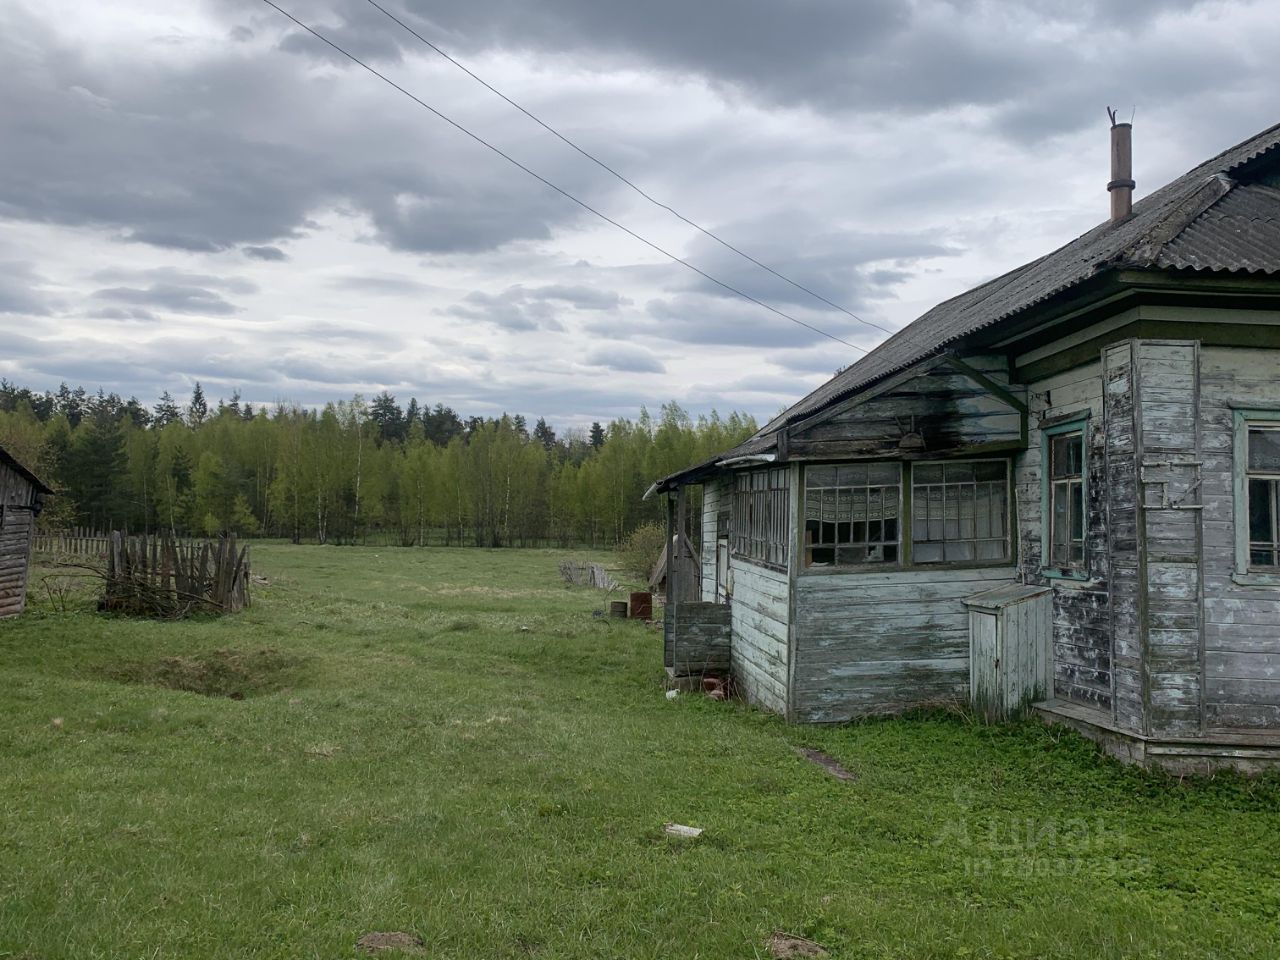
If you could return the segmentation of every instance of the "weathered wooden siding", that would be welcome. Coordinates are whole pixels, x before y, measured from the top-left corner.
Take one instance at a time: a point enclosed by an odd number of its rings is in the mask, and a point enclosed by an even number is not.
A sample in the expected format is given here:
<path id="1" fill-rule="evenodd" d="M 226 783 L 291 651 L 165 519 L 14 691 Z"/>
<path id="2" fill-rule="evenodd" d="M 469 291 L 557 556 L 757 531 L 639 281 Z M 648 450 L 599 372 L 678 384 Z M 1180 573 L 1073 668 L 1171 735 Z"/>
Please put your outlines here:
<path id="1" fill-rule="evenodd" d="M 727 500 L 731 495 L 726 482 L 718 480 L 709 480 L 703 486 L 700 547 L 701 581 L 701 594 L 703 601 L 716 602 L 716 563 L 718 539 L 718 518 L 723 500 Z"/>
<path id="2" fill-rule="evenodd" d="M 1190 341 L 1139 340 L 1133 342 L 1135 416 L 1139 479 L 1138 514 L 1142 563 L 1141 632 L 1145 657 L 1146 733 L 1156 736 L 1186 736 L 1200 733 L 1202 681 L 1200 569 L 1200 493 L 1196 481 L 1200 467 L 1200 444 L 1198 384 L 1199 345 Z"/>
<path id="3" fill-rule="evenodd" d="M 970 704 L 990 720 L 1004 720 L 1031 704 L 1049 697 L 1053 681 L 1052 672 L 1053 597 L 1051 588 L 1017 585 L 996 590 L 995 594 L 1006 594 L 997 601 L 991 592 L 978 596 L 968 603 L 970 644 Z"/>
<path id="4" fill-rule="evenodd" d="M 4 464 L 0 462 L 0 617 L 16 616 L 24 610 L 34 522 L 35 489 L 27 479 Z"/>
<path id="5" fill-rule="evenodd" d="M 1202 350 L 1200 372 L 1204 562 L 1204 710 L 1206 726 L 1210 729 L 1280 727 L 1280 587 L 1248 585 L 1234 582 L 1235 507 L 1233 485 L 1233 406 L 1274 407 L 1280 400 L 1280 350 L 1207 347 Z"/>
<path id="6" fill-rule="evenodd" d="M 1085 440 L 1088 473 L 1087 484 L 1085 563 L 1087 578 L 1080 581 L 1053 580 L 1054 668 L 1054 696 L 1110 711 L 1112 704 L 1112 664 L 1110 618 L 1106 459 L 1107 437 L 1104 420 L 1103 364 L 1096 361 L 1029 385 L 1029 414 L 1028 449 L 1016 459 L 1015 476 L 1020 541 L 1019 562 L 1026 579 L 1042 583 L 1042 421 L 1080 414 L 1089 417 Z"/>
<path id="7" fill-rule="evenodd" d="M 1021 414 L 977 381 L 948 367 L 937 367 L 865 402 L 861 402 L 794 434 L 789 444 L 792 456 L 895 457 L 903 434 L 914 429 L 924 437 L 928 451 L 935 453 L 954 451 L 981 443 L 1018 441 L 1021 436 Z M 964 358 L 966 363 L 1017 396 L 1023 388 L 1009 386 L 1007 362 L 1003 357 L 977 356 Z"/>
<path id="8" fill-rule="evenodd" d="M 969 686 L 968 614 L 962 600 L 1015 579 L 1015 570 L 1003 567 L 957 570 L 827 573 L 800 575 L 796 581 L 795 660 L 793 667 L 792 714 L 796 720 L 811 722 L 843 721 L 857 716 L 893 712 L 930 702 L 966 699 Z"/>
<path id="9" fill-rule="evenodd" d="M 735 556 L 730 563 L 732 590 L 731 614 L 732 624 L 732 675 L 737 688 L 749 703 L 785 715 L 787 705 L 789 613 L 788 573 L 752 563 Z"/>
<path id="10" fill-rule="evenodd" d="M 726 604 L 701 601 L 687 601 L 668 606 L 664 613 L 666 666 L 677 676 L 727 676 L 730 670 L 731 638 L 730 608 Z"/>

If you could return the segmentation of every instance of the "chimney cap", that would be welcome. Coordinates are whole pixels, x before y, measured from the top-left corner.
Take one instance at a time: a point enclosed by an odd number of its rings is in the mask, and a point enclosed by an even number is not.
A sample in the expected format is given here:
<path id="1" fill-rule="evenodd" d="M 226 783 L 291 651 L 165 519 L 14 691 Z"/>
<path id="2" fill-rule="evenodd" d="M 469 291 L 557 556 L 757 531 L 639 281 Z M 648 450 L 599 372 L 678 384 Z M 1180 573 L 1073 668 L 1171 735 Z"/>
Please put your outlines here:
<path id="1" fill-rule="evenodd" d="M 1105 108 L 1106 110 L 1112 127 L 1132 127 L 1132 119 L 1129 121 L 1117 121 L 1117 109 L 1109 106 Z"/>

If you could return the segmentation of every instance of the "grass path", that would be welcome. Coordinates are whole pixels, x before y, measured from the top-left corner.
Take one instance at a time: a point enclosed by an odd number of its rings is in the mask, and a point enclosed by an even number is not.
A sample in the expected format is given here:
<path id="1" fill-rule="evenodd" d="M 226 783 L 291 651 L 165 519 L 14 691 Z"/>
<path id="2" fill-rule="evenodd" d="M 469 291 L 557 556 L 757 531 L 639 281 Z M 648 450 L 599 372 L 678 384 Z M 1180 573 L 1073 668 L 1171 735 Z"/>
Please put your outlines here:
<path id="1" fill-rule="evenodd" d="M 271 578 L 246 614 L 218 621 L 159 624 L 40 609 L 0 625 L 0 958 L 348 958 L 367 931 L 409 931 L 423 938 L 430 958 L 750 958 L 764 955 L 763 940 L 775 928 L 810 937 L 845 958 L 1102 958 L 1275 957 L 1280 934 L 1280 785 L 1276 780 L 1181 783 L 1119 767 L 1078 739 L 1031 724 L 991 729 L 942 715 L 826 728 L 793 727 L 756 712 L 687 695 L 669 703 L 660 692 L 660 635 L 643 625 L 592 617 L 604 595 L 559 583 L 556 551 L 398 550 L 255 546 L 256 570 Z M 227 669 L 218 698 L 151 685 L 203 665 Z M 841 783 L 794 753 L 799 744 L 826 750 L 858 776 Z M 694 843 L 663 838 L 664 820 L 705 827 Z"/>

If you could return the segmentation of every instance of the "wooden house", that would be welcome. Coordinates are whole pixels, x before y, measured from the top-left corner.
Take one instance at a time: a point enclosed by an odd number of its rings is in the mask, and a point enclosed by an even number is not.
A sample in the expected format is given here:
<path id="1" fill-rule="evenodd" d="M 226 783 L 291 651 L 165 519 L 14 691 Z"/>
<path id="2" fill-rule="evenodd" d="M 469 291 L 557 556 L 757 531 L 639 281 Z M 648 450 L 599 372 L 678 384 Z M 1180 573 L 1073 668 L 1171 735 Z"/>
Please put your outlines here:
<path id="1" fill-rule="evenodd" d="M 35 517 L 39 513 L 44 497 L 52 493 L 35 475 L 0 447 L 0 618 L 19 615 L 24 608 Z"/>
<path id="2" fill-rule="evenodd" d="M 701 591 L 667 614 L 669 668 L 702 661 L 697 647 L 724 622 L 727 668 L 748 701 L 798 722 L 831 722 L 971 696 L 999 714 L 1031 702 L 1046 718 L 1074 726 L 1134 762 L 1193 769 L 1223 763 L 1246 767 L 1280 760 L 1280 126 L 1269 128 L 1132 204 L 1128 124 L 1112 125 L 1111 218 L 1065 246 L 937 306 L 818 388 L 735 449 L 654 484 L 668 498 L 672 527 L 700 532 Z M 685 518 L 686 487 L 702 485 L 701 518 Z"/>

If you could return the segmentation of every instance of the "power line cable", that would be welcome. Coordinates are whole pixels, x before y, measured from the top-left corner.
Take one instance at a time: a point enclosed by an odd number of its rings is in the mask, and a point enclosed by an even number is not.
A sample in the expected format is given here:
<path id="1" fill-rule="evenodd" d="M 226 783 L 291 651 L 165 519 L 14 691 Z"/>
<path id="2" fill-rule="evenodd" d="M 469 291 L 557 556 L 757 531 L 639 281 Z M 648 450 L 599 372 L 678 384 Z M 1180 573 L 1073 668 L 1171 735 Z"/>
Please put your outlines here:
<path id="1" fill-rule="evenodd" d="M 375 0 L 366 0 L 369 4 L 456 67 L 584 157 L 613 176 L 652 204 L 666 211 L 684 223 L 777 278 L 861 323 L 890 334 L 895 331 L 863 318 L 805 285 L 792 279 L 682 214 L 666 203 L 656 198 L 613 167 L 582 147 L 481 77 Z"/>
<path id="2" fill-rule="evenodd" d="M 787 320 L 829 339 L 864 353 L 868 350 L 788 314 L 710 274 L 688 261 L 672 253 L 605 214 L 531 169 L 499 148 L 421 99 L 399 84 L 349 52 L 278 5 L 272 0 L 261 1 L 351 61 L 383 81 L 440 119 L 572 202 L 673 261 L 680 264 L 718 286 Z"/>

